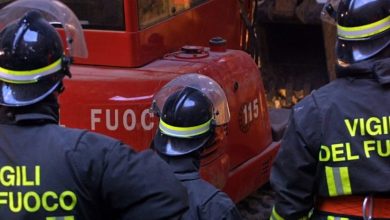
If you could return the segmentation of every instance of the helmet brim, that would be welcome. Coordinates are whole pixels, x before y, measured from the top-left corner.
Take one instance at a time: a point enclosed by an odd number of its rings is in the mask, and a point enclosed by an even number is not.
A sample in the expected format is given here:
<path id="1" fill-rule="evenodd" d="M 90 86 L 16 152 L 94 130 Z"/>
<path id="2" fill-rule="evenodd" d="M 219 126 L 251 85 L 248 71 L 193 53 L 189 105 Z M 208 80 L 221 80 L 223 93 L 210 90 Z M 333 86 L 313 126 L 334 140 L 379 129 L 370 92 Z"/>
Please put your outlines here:
<path id="1" fill-rule="evenodd" d="M 61 80 L 54 81 L 54 80 L 46 78 L 47 79 L 40 80 L 39 83 L 23 84 L 13 84 L 2 81 L 0 81 L 0 105 L 17 107 L 22 106 L 30 105 L 38 102 L 42 100 L 49 95 L 55 91 L 61 82 Z"/>
<path id="2" fill-rule="evenodd" d="M 200 149 L 205 146 L 212 137 L 212 133 L 210 132 L 204 135 L 198 137 L 188 138 L 178 138 L 169 136 L 164 134 L 159 130 L 158 130 L 153 140 L 154 144 L 153 148 L 162 154 L 170 156 L 177 156 L 186 155 L 196 151 Z"/>
<path id="3" fill-rule="evenodd" d="M 336 53 L 337 59 L 345 63 L 354 63 L 362 61 L 370 58 L 374 56 L 380 52 L 387 47 L 390 43 L 390 33 L 375 39 L 365 40 L 358 40 L 354 41 L 348 40 L 338 39 L 336 43 Z"/>

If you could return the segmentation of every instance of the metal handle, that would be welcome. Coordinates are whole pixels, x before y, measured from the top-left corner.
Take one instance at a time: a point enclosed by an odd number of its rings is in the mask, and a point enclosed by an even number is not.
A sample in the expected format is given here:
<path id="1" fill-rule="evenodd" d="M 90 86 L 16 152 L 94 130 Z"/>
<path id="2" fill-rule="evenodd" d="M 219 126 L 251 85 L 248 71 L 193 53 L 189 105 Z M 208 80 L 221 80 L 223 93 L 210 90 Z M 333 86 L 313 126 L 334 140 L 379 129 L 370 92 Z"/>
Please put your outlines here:
<path id="1" fill-rule="evenodd" d="M 373 198 L 370 194 L 368 197 L 367 195 L 364 199 L 362 207 L 363 219 L 366 220 L 372 220 L 373 218 Z"/>

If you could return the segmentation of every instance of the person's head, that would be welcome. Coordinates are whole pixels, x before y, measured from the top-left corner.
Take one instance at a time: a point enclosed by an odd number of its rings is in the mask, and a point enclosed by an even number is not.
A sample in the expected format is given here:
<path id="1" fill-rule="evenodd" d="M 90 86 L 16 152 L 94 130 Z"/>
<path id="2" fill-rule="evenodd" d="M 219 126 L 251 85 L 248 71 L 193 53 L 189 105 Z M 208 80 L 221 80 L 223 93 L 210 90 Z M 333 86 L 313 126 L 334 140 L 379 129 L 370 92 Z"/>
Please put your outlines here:
<path id="1" fill-rule="evenodd" d="M 213 112 L 213 105 L 210 99 L 204 94 L 198 90 L 190 87 L 186 87 L 169 96 L 164 105 L 160 117 L 159 128 L 154 139 L 154 148 L 161 154 L 169 156 L 181 156 L 191 154 L 195 152 L 199 152 L 214 141 L 215 133 L 214 131 L 215 127 Z"/>
<path id="2" fill-rule="evenodd" d="M 0 105 L 4 106 L 17 107 L 30 106 L 37 103 L 54 94 L 60 93 L 63 88 L 62 81 L 65 75 L 70 76 L 69 67 L 71 60 L 73 56 L 82 57 L 87 57 L 87 52 L 83 35 L 79 21 L 72 11 L 66 5 L 56 0 L 25 0 L 21 1 L 15 1 L 0 10 L 0 57 Z M 65 39 L 62 40 L 57 30 L 51 23 L 55 23 L 62 29 L 65 34 Z M 66 42 L 65 50 L 62 42 Z"/>
<path id="3" fill-rule="evenodd" d="M 160 120 L 159 126 L 151 146 L 158 154 L 173 158 L 188 158 L 193 156 L 200 155 L 203 151 L 203 155 L 219 150 L 223 147 L 223 140 L 226 134 L 227 126 L 230 120 L 230 112 L 227 98 L 223 89 L 215 80 L 205 75 L 194 73 L 188 73 L 179 76 L 173 79 L 162 87 L 153 97 L 152 110 Z M 203 149 L 207 149 L 204 153 Z"/>
<path id="4" fill-rule="evenodd" d="M 29 11 L 20 20 L 5 27 L 0 33 L 0 84 L 1 88 L 0 93 L 0 104 L 6 106 L 24 106 L 33 104 L 43 99 L 54 92 L 60 90 L 62 85 L 62 78 L 69 74 L 68 67 L 68 63 L 64 56 L 63 48 L 61 39 L 54 27 L 45 20 L 39 12 L 35 11 Z"/>
<path id="5" fill-rule="evenodd" d="M 367 60 L 377 60 L 390 57 L 390 0 L 340 0 L 335 18 L 337 22 L 336 57 L 338 65 L 348 65 Z"/>

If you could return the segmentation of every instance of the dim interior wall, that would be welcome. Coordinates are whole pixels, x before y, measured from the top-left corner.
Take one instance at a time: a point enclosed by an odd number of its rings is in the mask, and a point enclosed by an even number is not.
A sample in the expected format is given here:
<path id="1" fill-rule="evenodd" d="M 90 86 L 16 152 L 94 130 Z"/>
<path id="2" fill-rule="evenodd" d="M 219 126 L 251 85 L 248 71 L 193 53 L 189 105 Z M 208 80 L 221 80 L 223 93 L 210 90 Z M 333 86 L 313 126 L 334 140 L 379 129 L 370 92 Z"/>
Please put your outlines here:
<path id="1" fill-rule="evenodd" d="M 266 89 L 269 105 L 273 107 L 290 107 L 312 91 L 326 84 L 330 79 L 328 73 L 327 58 L 328 54 L 325 52 L 322 25 L 306 25 L 294 23 L 261 23 L 257 29 L 260 46 L 260 52 L 261 68 Z"/>

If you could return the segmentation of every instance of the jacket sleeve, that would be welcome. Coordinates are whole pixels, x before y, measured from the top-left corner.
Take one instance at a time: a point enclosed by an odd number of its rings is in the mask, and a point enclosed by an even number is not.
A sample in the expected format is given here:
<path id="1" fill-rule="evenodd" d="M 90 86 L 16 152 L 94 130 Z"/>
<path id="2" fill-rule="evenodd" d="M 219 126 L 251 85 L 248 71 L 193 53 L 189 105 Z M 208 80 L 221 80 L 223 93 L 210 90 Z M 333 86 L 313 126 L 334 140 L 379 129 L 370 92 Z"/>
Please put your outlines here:
<path id="1" fill-rule="evenodd" d="M 88 132 L 81 140 L 75 154 L 79 156 L 78 164 L 80 172 L 84 172 L 83 177 L 87 176 L 88 188 L 99 194 L 99 197 L 110 214 L 109 219 L 143 219 L 147 220 L 162 219 L 179 219 L 188 207 L 187 194 L 186 190 L 173 174 L 168 165 L 153 152 L 149 150 L 141 152 L 136 152 L 129 147 L 113 139 L 107 138 Z"/>
<path id="2" fill-rule="evenodd" d="M 281 147 L 273 164 L 271 171 L 270 183 L 276 194 L 275 203 L 270 219 L 282 220 L 280 219 L 306 219 L 314 205 L 314 194 L 316 191 L 316 178 L 318 151 L 317 149 L 319 144 L 321 129 L 319 112 L 312 97 L 308 96 L 294 107 L 290 117 L 290 121 L 285 134 L 282 140 Z"/>

